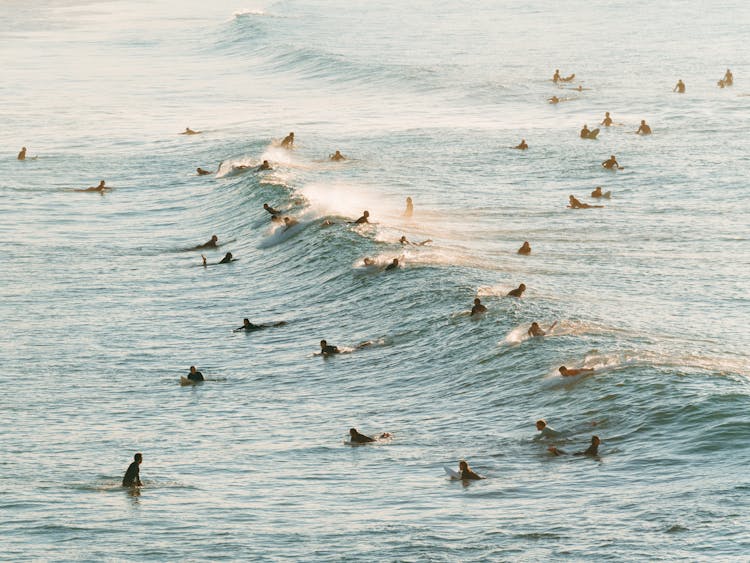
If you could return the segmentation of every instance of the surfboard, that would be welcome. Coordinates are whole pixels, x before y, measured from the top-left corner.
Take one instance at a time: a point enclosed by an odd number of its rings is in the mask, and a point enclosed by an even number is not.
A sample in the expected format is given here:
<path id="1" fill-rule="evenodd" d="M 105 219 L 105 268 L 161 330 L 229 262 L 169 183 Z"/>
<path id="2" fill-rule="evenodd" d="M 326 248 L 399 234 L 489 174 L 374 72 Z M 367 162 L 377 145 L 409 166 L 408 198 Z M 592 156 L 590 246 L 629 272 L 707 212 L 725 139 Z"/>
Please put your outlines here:
<path id="1" fill-rule="evenodd" d="M 595 129 L 590 131 L 588 137 L 590 139 L 596 139 L 597 135 L 599 134 L 600 130 L 601 129 L 597 128 Z"/>
<path id="2" fill-rule="evenodd" d="M 447 466 L 444 465 L 443 467 L 447 475 L 453 480 L 460 480 L 460 474 L 451 468 Z"/>
<path id="3" fill-rule="evenodd" d="M 180 385 L 183 386 L 196 385 L 203 382 L 195 381 L 191 380 L 184 376 L 180 376 Z"/>

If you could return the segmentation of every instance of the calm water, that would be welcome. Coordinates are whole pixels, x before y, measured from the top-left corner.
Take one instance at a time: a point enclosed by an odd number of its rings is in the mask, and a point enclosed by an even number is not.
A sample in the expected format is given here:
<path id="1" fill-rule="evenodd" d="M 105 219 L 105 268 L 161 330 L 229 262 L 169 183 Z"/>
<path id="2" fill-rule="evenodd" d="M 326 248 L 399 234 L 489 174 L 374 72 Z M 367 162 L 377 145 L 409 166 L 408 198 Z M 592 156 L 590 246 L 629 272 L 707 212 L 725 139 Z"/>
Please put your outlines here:
<path id="1" fill-rule="evenodd" d="M 750 552 L 748 335 L 750 251 L 748 4 L 539 2 L 535 4 L 441 2 L 189 2 L 4 2 L 0 8 L 0 100 L 0 235 L 4 253 L 0 276 L 0 355 L 3 361 L 0 557 L 9 559 L 168 560 L 189 559 L 456 561 L 517 560 L 745 560 Z M 565 436 L 556 443 L 569 452 L 585 448 L 594 432 L 602 438 L 600 459 L 551 456 L 535 437 L 534 420 L 543 417 Z M 203 269 L 199 252 L 182 252 L 216 233 L 225 246 L 206 253 L 211 263 L 230 250 L 239 261 Z M 465 486 L 447 479 L 442 467 L 464 458 L 488 479 Z M 144 453 L 140 495 L 123 490 L 118 483 L 136 450 Z M 342 444 L 351 425 L 366 433 L 393 432 L 394 440 L 356 449 Z M 614 193 L 603 209 L 566 210 L 569 193 L 586 202 L 597 185 Z M 270 229 L 264 201 L 301 221 L 288 234 Z M 589 142 L 577 137 L 582 123 L 596 127 L 607 110 L 618 124 Z M 345 349 L 370 340 L 370 347 L 327 359 L 316 355 L 321 337 Z M 248 334 L 230 332 L 245 316 L 256 322 L 288 321 L 286 326 Z M 364 256 L 404 262 L 396 272 L 368 271 L 360 265 Z M 559 324 L 550 337 L 530 341 L 522 336 L 532 321 Z M 596 367 L 594 375 L 568 381 L 555 374 L 559 365 Z M 192 363 L 213 380 L 194 388 L 177 384 Z M 587 89 L 581 93 L 557 87 L 549 80 L 556 67 Z M 256 166 L 265 158 L 275 165 L 271 173 L 230 173 L 232 165 Z M 72 192 L 102 180 L 117 189 L 104 195 Z M 598 164 L 614 152 L 625 170 L 607 173 Z M 476 295 L 490 308 L 481 319 L 467 316 Z M 375 224 L 356 228 L 346 224 L 366 208 Z M 291 153 L 273 145 L 291 130 L 298 140 Z M 728 66 L 736 76 L 734 88 L 715 87 Z M 502 296 L 523 281 L 529 288 L 521 301 Z M 642 118 L 654 128 L 651 138 L 632 134 Z M 405 196 L 414 198 L 414 219 L 402 218 Z M 337 148 L 352 159 L 340 164 L 326 161 Z M 432 245 L 401 248 L 400 235 Z M 525 239 L 533 246 L 531 257 L 514 253 Z M 39 160 L 14 159 L 22 144 Z M 670 92 L 679 77 L 688 85 L 684 96 Z M 573 99 L 554 106 L 545 102 L 551 95 Z M 187 126 L 204 132 L 193 137 L 177 135 Z M 215 171 L 219 174 L 197 177 L 196 166 Z M 531 150 L 510 150 L 523 137 Z"/>

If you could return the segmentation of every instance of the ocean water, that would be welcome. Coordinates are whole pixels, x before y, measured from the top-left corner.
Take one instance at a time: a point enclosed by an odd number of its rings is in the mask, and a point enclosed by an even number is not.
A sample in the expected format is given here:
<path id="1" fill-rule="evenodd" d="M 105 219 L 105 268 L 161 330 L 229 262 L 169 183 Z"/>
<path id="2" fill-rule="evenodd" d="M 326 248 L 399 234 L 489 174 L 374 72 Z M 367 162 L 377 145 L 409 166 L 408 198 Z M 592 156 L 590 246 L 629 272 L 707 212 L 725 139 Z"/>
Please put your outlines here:
<path id="1" fill-rule="evenodd" d="M 147 2 L 5 1 L 0 8 L 0 148 L 0 236 L 4 253 L 0 274 L 0 356 L 3 361 L 0 558 L 11 560 L 263 560 L 344 561 L 747 560 L 750 550 L 748 288 L 750 241 L 750 78 L 747 52 L 748 3 L 538 2 L 533 4 L 448 2 Z M 533 427 L 539 417 L 564 434 L 556 446 L 581 451 L 596 433 L 602 440 L 599 459 L 550 455 Z M 443 468 L 464 459 L 488 479 L 468 484 L 448 480 Z M 143 452 L 142 490 L 126 491 L 118 483 L 136 451 Z M 602 209 L 567 210 L 568 194 L 587 202 L 596 185 L 613 194 Z M 343 444 L 350 426 L 368 434 L 391 431 L 393 439 L 359 448 Z M 223 246 L 205 253 L 212 264 L 230 250 L 238 261 L 204 268 L 195 247 L 215 234 Z M 271 229 L 265 201 L 300 221 L 287 232 Z M 596 127 L 607 110 L 618 124 L 591 141 L 577 137 L 583 123 Z M 244 318 L 288 325 L 247 334 L 231 332 Z M 178 385 L 192 364 L 212 380 L 199 387 Z M 557 325 L 548 338 L 524 338 L 531 321 Z M 596 368 L 592 375 L 562 380 L 558 366 Z M 318 356 L 320 338 L 348 352 L 331 358 Z M 74 192 L 102 180 L 116 189 L 104 194 Z M 608 173 L 598 163 L 614 153 L 625 170 Z M 550 82 L 555 68 L 577 79 L 561 88 Z M 479 319 L 468 316 L 477 295 L 490 310 Z M 293 152 L 275 146 L 291 130 L 297 135 Z M 231 167 L 256 166 L 267 158 L 275 170 L 261 173 Z M 735 73 L 734 87 L 716 88 L 727 67 Z M 650 138 L 633 134 L 642 118 L 654 129 Z M 522 299 L 503 297 L 521 282 L 528 288 Z M 348 225 L 367 208 L 373 225 Z M 406 196 L 414 199 L 414 218 L 402 217 Z M 326 158 L 337 149 L 351 159 L 335 164 Z M 515 252 L 525 239 L 533 246 L 530 257 Z M 395 272 L 381 270 L 395 256 L 403 263 Z M 401 247 L 400 235 L 430 245 Z M 671 93 L 678 78 L 688 85 L 685 95 Z M 15 160 L 22 144 L 36 160 Z M 363 268 L 365 256 L 377 259 L 380 268 Z M 524 137 L 531 150 L 511 150 Z M 218 173 L 196 177 L 198 165 Z M 188 125 L 201 135 L 177 135 Z M 551 95 L 571 99 L 552 106 Z"/>

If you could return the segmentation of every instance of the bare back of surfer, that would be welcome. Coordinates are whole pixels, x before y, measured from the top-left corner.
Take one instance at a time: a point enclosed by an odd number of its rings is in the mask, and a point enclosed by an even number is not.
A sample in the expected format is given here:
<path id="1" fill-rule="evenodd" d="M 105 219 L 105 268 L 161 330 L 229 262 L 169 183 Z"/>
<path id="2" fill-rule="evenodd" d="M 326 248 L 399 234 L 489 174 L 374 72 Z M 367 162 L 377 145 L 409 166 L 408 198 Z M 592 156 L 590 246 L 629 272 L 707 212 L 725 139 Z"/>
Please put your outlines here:
<path id="1" fill-rule="evenodd" d="M 681 94 L 685 93 L 686 89 L 684 82 L 680 79 L 676 85 L 673 90 L 673 92 L 681 93 Z"/>
<path id="2" fill-rule="evenodd" d="M 335 153 L 329 156 L 329 160 L 334 161 L 340 161 L 347 160 L 345 156 L 341 154 L 339 150 L 336 150 Z"/>
<path id="3" fill-rule="evenodd" d="M 73 191 L 80 192 L 97 192 L 102 193 L 107 190 L 111 190 L 112 188 L 106 186 L 104 180 L 101 180 L 98 186 L 93 187 L 89 187 L 85 189 L 77 189 Z"/>
<path id="4" fill-rule="evenodd" d="M 281 142 L 280 144 L 281 148 L 290 149 L 292 149 L 294 144 L 294 132 L 290 132 Z"/>
<path id="5" fill-rule="evenodd" d="M 211 171 L 205 170 L 200 167 L 199 166 L 196 170 L 197 175 L 201 176 L 213 174 L 215 172 Z"/>
<path id="6" fill-rule="evenodd" d="M 624 168 L 620 166 L 615 156 L 616 155 L 611 155 L 610 158 L 602 162 L 601 165 L 604 168 L 610 170 L 616 170 Z"/>
<path id="7" fill-rule="evenodd" d="M 192 135 L 199 134 L 202 132 L 200 131 L 195 131 L 191 129 L 188 127 L 186 127 L 184 132 L 180 133 L 182 135 Z"/>
<path id="8" fill-rule="evenodd" d="M 532 337 L 543 337 L 556 326 L 557 322 L 556 321 L 546 329 L 546 331 L 541 328 L 537 322 L 533 322 L 527 332 L 528 335 Z"/>
<path id="9" fill-rule="evenodd" d="M 636 134 L 647 135 L 651 135 L 652 131 L 650 127 L 646 122 L 645 120 L 641 120 L 640 126 L 636 132 Z"/>
<path id="10" fill-rule="evenodd" d="M 518 250 L 517 253 L 523 255 L 528 255 L 531 253 L 531 249 L 530 245 L 528 241 L 525 241 L 522 245 Z"/>
<path id="11" fill-rule="evenodd" d="M 474 303 L 473 307 L 472 307 L 470 316 L 476 316 L 485 313 L 487 309 L 481 302 L 479 298 L 475 298 L 473 303 Z"/>
<path id="12" fill-rule="evenodd" d="M 520 143 L 514 147 L 513 146 L 514 149 L 523 150 L 527 150 L 529 147 L 525 140 L 526 139 L 522 139 Z"/>
<path id="13" fill-rule="evenodd" d="M 613 120 L 610 116 L 610 112 L 605 112 L 605 116 L 602 122 L 601 121 L 601 125 L 604 125 L 605 127 L 609 127 L 613 124 Z"/>
<path id="14" fill-rule="evenodd" d="M 199 250 L 213 248 L 217 248 L 219 247 L 217 235 L 212 235 L 211 239 L 205 243 L 194 247 L 189 250 Z"/>
<path id="15" fill-rule="evenodd" d="M 518 288 L 512 290 L 507 293 L 506 296 L 510 297 L 521 298 L 526 289 L 526 288 L 525 284 L 521 283 L 518 287 Z"/>
<path id="16" fill-rule="evenodd" d="M 580 375 L 586 373 L 590 373 L 595 371 L 594 368 L 580 368 L 570 369 L 562 365 L 558 370 L 562 377 L 570 377 Z"/>
<path id="17" fill-rule="evenodd" d="M 571 194 L 569 197 L 569 203 L 568 207 L 572 209 L 580 209 L 599 208 L 604 207 L 600 205 L 591 205 L 587 203 L 583 203 Z"/>

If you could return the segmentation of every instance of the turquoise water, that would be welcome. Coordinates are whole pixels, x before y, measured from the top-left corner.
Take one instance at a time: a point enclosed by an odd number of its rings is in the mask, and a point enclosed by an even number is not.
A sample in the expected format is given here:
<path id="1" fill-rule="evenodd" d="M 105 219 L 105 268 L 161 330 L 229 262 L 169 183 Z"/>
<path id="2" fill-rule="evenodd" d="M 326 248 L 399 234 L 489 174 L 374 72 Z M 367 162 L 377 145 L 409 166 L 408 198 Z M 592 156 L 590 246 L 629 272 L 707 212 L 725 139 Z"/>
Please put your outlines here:
<path id="1" fill-rule="evenodd" d="M 746 4 L 538 3 L 533 6 L 470 3 L 220 2 L 5 3 L 0 10 L 4 79 L 0 84 L 0 236 L 5 250 L 0 275 L 0 354 L 3 364 L 0 542 L 4 559 L 162 560 L 195 559 L 453 561 L 520 560 L 744 560 L 750 551 L 748 518 L 750 406 L 748 332 L 750 93 L 746 43 L 750 9 Z M 533 428 L 538 417 L 565 434 L 556 444 L 569 452 L 585 448 L 594 432 L 602 438 L 599 459 L 551 456 Z M 230 250 L 238 262 L 202 268 L 200 252 L 184 252 L 214 234 L 226 245 L 205 254 L 212 263 Z M 119 481 L 136 450 L 144 453 L 140 494 L 121 489 Z M 590 204 L 589 192 L 597 185 L 614 193 L 603 209 L 566 210 L 569 193 Z M 461 458 L 488 479 L 464 485 L 447 480 L 442 465 L 456 466 Z M 262 207 L 267 202 L 301 221 L 290 233 L 274 232 Z M 391 441 L 353 448 L 342 443 L 352 425 L 364 433 L 393 432 Z M 581 125 L 597 126 L 607 110 L 619 124 L 590 142 L 577 137 Z M 245 316 L 256 322 L 288 321 L 286 326 L 248 334 L 231 332 Z M 369 340 L 371 346 L 328 359 L 316 355 L 322 338 L 347 350 Z M 531 321 L 558 325 L 549 338 L 530 340 L 523 336 Z M 404 262 L 395 273 L 362 268 L 363 257 Z M 213 380 L 199 387 L 178 386 L 192 364 Z M 560 89 L 549 80 L 556 67 L 588 90 Z M 256 166 L 265 158 L 275 165 L 271 173 L 228 173 L 232 165 Z M 597 368 L 593 375 L 563 381 L 558 366 Z M 102 180 L 116 189 L 103 195 L 73 192 Z M 489 307 L 482 319 L 467 315 L 476 295 Z M 273 145 L 291 130 L 298 139 L 291 153 Z M 615 173 L 598 166 L 612 153 L 626 169 Z M 733 88 L 715 87 L 728 66 L 736 76 Z M 348 226 L 365 208 L 371 212 L 372 226 Z M 529 288 L 521 300 L 502 297 L 521 282 Z M 633 134 L 642 118 L 654 128 L 651 138 Z M 14 157 L 23 144 L 39 159 L 20 162 Z M 407 195 L 414 199 L 414 219 L 401 217 Z M 341 164 L 326 161 L 337 148 L 352 159 Z M 401 248 L 400 235 L 432 245 Z M 529 257 L 514 253 L 525 239 L 534 249 Z M 194 168 L 218 169 L 218 174 L 198 178 Z M 555 106 L 545 102 L 551 96 L 575 98 Z M 524 137 L 531 150 L 510 150 Z M 670 91 L 681 77 L 687 94 Z M 178 136 L 187 125 L 203 134 Z"/>

